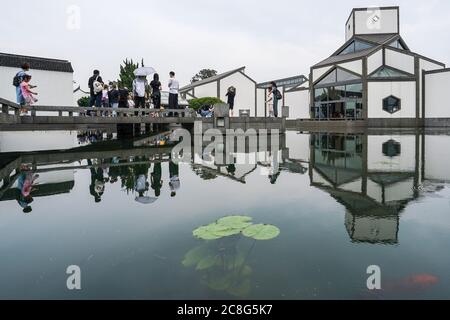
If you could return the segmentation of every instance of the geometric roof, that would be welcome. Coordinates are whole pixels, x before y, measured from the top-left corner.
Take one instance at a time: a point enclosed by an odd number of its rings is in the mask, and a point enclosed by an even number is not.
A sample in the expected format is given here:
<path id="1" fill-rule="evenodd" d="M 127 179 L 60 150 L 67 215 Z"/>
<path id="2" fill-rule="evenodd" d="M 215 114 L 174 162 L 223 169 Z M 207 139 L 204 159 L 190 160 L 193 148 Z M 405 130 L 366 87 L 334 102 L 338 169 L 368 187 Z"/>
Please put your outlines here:
<path id="1" fill-rule="evenodd" d="M 3 53 L 0 53 L 0 66 L 6 67 L 10 67 L 20 69 L 24 63 L 30 63 L 30 69 L 38 70 L 64 72 L 71 73 L 74 71 L 70 62 L 66 60 L 62 60 L 46 58 L 19 55 Z"/>
<path id="2" fill-rule="evenodd" d="M 198 81 L 192 83 L 181 88 L 179 89 L 180 93 L 184 93 L 191 90 L 196 87 L 199 86 L 210 83 L 215 82 L 222 79 L 234 74 L 238 72 L 240 72 L 245 75 L 245 76 L 251 80 L 256 83 L 255 81 L 251 79 L 246 75 L 244 73 L 246 67 L 245 66 L 236 69 L 219 74 L 215 76 L 211 77 Z"/>

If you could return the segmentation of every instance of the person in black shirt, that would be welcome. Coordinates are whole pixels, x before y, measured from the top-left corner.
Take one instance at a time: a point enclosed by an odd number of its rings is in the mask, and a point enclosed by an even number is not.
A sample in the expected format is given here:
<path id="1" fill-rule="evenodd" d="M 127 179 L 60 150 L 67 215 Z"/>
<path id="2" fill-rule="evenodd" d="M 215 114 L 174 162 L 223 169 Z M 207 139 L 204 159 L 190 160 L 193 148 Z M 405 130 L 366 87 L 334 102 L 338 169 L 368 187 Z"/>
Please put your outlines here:
<path id="1" fill-rule="evenodd" d="M 117 84 L 113 83 L 115 84 L 112 84 L 112 88 L 109 92 L 109 101 L 110 105 L 113 109 L 117 109 L 119 106 L 119 91 L 117 88 Z M 114 110 L 114 115 L 116 115 L 116 113 Z"/>
<path id="2" fill-rule="evenodd" d="M 118 107 L 121 108 L 128 108 L 128 102 L 129 90 L 126 88 L 121 87 L 118 91 L 119 96 L 118 103 Z"/>
<path id="3" fill-rule="evenodd" d="M 159 80 L 159 75 L 156 73 L 155 72 L 153 79 L 153 81 L 151 81 L 150 86 L 152 90 L 152 94 L 151 96 L 153 104 L 155 109 L 160 109 L 161 107 L 161 83 Z"/>
<path id="4" fill-rule="evenodd" d="M 90 91 L 90 100 L 89 107 L 95 106 L 96 107 L 101 107 L 102 93 L 101 91 L 97 93 L 95 93 L 94 88 L 94 82 L 97 81 L 101 83 L 103 83 L 103 81 L 98 70 L 94 70 L 93 75 L 93 76 L 89 78 L 88 84 Z"/>
<path id="5" fill-rule="evenodd" d="M 231 86 L 232 87 L 228 88 L 227 93 L 226 95 L 228 99 L 227 100 L 228 105 L 229 105 L 231 117 L 233 117 L 233 113 L 234 105 L 235 101 L 236 91 L 235 87 Z"/>

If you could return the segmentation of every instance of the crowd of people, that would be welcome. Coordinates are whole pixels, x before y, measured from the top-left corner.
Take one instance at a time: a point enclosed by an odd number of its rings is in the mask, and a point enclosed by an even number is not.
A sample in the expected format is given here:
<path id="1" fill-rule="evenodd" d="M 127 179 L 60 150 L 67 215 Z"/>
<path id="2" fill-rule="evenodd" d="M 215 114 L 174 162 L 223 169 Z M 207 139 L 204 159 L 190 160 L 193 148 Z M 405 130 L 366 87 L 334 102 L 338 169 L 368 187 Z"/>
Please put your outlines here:
<path id="1" fill-rule="evenodd" d="M 118 108 L 144 108 L 161 109 L 162 95 L 162 85 L 157 73 L 153 74 L 153 80 L 149 83 L 146 76 L 136 76 L 132 83 L 131 89 L 117 82 L 104 83 L 99 70 L 94 70 L 93 75 L 89 78 L 88 83 L 90 94 L 89 107 L 120 109 Z M 32 79 L 30 71 L 30 66 L 27 62 L 21 66 L 21 70 L 14 76 L 13 84 L 16 88 L 16 97 L 22 113 L 26 113 L 28 107 L 34 104 L 38 101 L 36 97 L 39 94 L 33 90 L 37 87 L 30 83 Z M 270 117 L 278 117 L 278 101 L 283 98 L 275 82 L 272 82 L 265 101 L 268 107 Z M 169 92 L 168 109 L 179 109 L 179 104 L 178 102 L 180 86 L 174 71 L 169 72 L 170 79 L 167 86 Z M 230 111 L 230 116 L 234 117 L 234 110 L 236 95 L 236 88 L 232 86 L 228 88 L 226 95 Z M 209 117 L 213 116 L 214 112 L 213 106 L 203 106 L 198 112 L 201 117 Z M 109 111 L 100 113 L 105 116 L 115 116 L 116 112 L 109 113 Z M 88 111 L 88 115 L 93 114 Z"/>
<path id="2" fill-rule="evenodd" d="M 149 83 L 146 76 L 138 76 L 133 80 L 131 89 L 116 82 L 105 83 L 100 75 L 100 70 L 94 70 L 93 74 L 88 81 L 88 86 L 90 90 L 90 96 L 89 107 L 106 108 L 111 108 L 115 109 L 122 108 L 144 108 L 161 109 L 162 95 L 162 85 L 157 72 L 153 76 L 153 80 Z M 178 81 L 175 77 L 175 72 L 171 71 L 169 75 L 170 79 L 168 84 L 169 96 L 168 109 L 179 109 L 178 98 L 180 85 Z M 104 115 L 108 115 L 106 112 Z"/>

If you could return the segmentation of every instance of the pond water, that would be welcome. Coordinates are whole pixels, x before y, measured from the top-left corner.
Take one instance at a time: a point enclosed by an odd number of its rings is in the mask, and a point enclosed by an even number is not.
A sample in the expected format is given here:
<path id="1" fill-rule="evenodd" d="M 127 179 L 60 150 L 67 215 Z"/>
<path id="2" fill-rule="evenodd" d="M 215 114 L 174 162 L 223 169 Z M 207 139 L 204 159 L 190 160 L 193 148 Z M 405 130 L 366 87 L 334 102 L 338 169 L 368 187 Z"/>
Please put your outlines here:
<path id="1" fill-rule="evenodd" d="M 72 152 L 48 151 L 25 153 L 15 147 L 20 141 L 3 141 L 0 157 L 0 248 L 0 298 L 47 299 L 405 299 L 450 298 L 450 153 L 450 136 L 439 134 L 375 134 L 371 135 L 307 134 L 291 131 L 286 133 L 281 149 L 275 152 L 258 154 L 255 163 L 215 166 L 213 159 L 200 164 L 170 162 L 170 147 L 153 148 L 121 145 L 110 151 L 105 143 L 86 144 L 90 139 L 67 131 L 66 148 L 87 145 L 86 149 L 76 149 Z M 252 224 L 267 224 L 279 230 L 279 234 L 268 235 L 266 240 L 257 240 L 239 233 L 212 240 L 203 240 L 193 236 L 193 230 L 232 215 L 249 216 Z M 367 287 L 367 268 L 372 265 L 380 266 L 382 291 L 369 291 Z M 68 290 L 66 268 L 72 265 L 79 266 L 81 271 L 81 290 Z M 14 132 L 1 138 L 13 139 Z M 56 148 L 64 149 L 61 141 Z"/>

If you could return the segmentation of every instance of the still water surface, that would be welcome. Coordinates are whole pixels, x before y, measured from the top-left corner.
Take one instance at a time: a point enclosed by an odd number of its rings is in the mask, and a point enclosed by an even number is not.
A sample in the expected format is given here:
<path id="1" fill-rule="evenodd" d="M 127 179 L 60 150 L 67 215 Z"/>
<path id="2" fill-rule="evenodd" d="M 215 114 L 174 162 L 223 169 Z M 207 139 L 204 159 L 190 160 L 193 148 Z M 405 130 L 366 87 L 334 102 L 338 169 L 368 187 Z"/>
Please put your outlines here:
<path id="1" fill-rule="evenodd" d="M 258 154 L 256 164 L 234 165 L 217 168 L 212 160 L 201 165 L 187 163 L 176 165 L 170 161 L 170 148 L 143 148 L 121 147 L 111 151 L 102 144 L 90 144 L 90 149 L 68 153 L 51 151 L 29 154 L 14 152 L 14 142 L 0 154 L 1 179 L 0 200 L 0 298 L 119 299 L 385 299 L 399 298 L 414 299 L 450 298 L 450 153 L 450 135 L 342 135 L 287 132 L 285 146 L 279 152 Z M 244 215 L 252 218 L 253 222 L 274 225 L 281 231 L 277 238 L 259 242 L 240 235 L 209 241 L 194 238 L 193 230 L 228 215 Z M 369 265 L 381 266 L 383 291 L 368 292 L 366 270 Z M 68 291 L 66 268 L 71 265 L 80 265 L 82 290 Z M 86 144 L 86 138 L 70 132 L 67 148 Z"/>

